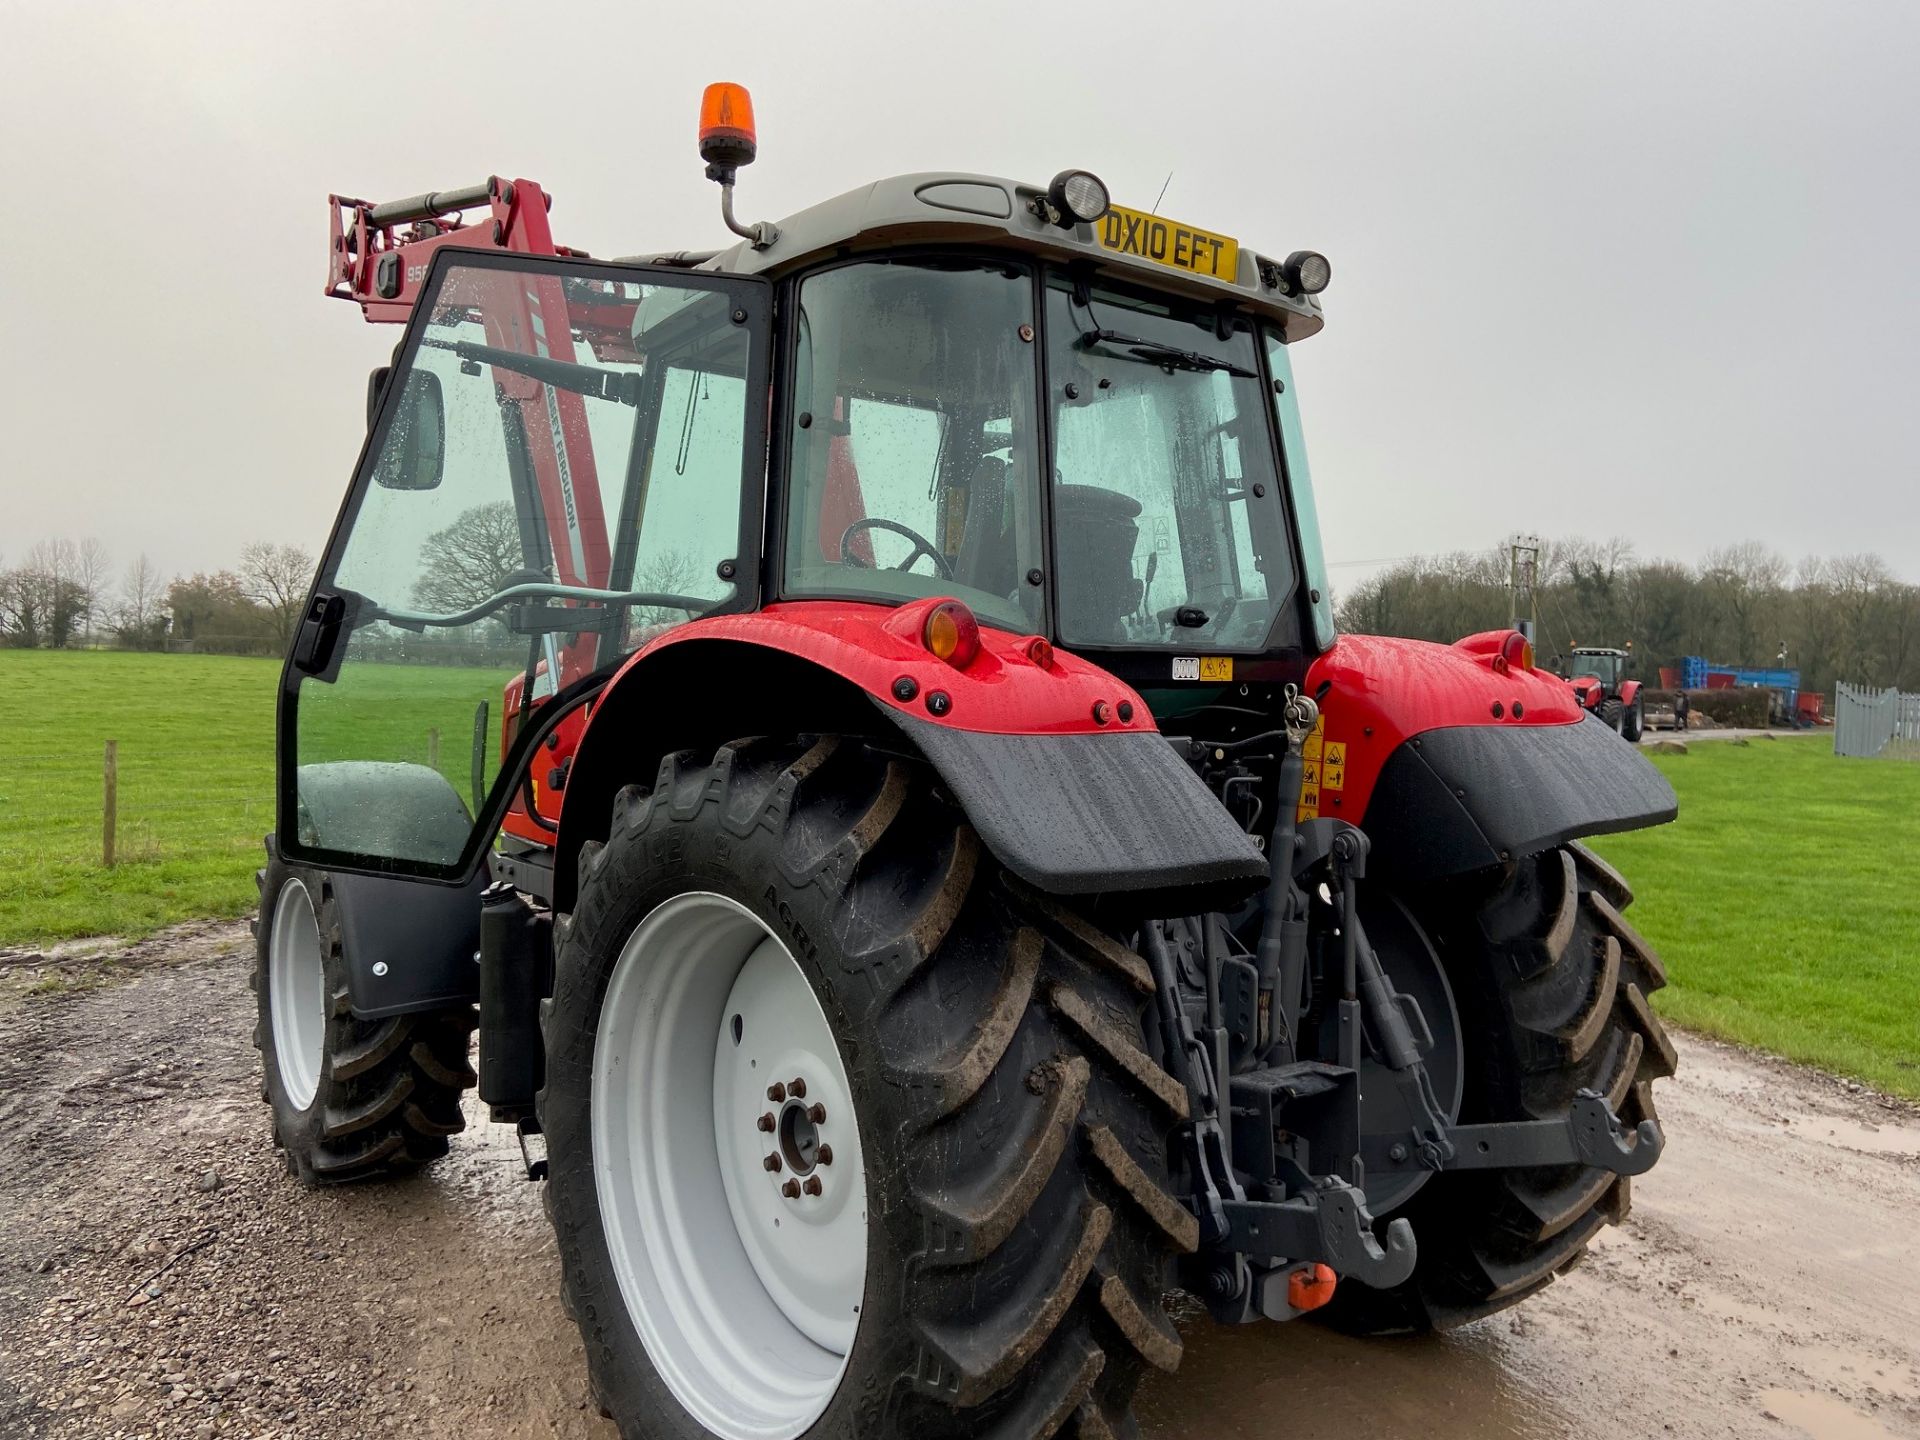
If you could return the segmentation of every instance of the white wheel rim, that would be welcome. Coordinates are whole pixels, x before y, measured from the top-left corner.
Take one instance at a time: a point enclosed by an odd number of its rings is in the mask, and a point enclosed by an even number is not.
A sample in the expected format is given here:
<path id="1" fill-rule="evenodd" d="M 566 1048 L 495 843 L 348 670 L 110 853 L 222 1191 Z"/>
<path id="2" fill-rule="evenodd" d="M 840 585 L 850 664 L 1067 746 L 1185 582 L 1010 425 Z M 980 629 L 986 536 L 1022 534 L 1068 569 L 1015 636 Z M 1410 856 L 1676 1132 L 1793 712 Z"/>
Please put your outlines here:
<path id="1" fill-rule="evenodd" d="M 640 921 L 615 963 L 596 1033 L 591 1090 L 592 1146 L 603 1229 L 626 1308 L 656 1369 L 685 1409 L 709 1431 L 728 1440 L 794 1440 L 823 1413 L 843 1379 L 861 1314 L 867 1255 L 866 1185 L 853 1097 L 833 1032 L 803 972 L 782 943 L 746 908 L 718 894 L 694 891 L 666 901 Z M 808 1140 L 830 1146 L 830 1159 L 808 1148 Z M 786 1091 L 798 1077 L 805 1096 Z"/>
<path id="2" fill-rule="evenodd" d="M 286 1098 L 295 1109 L 304 1110 L 314 1102 L 324 1055 L 327 1003 L 318 925 L 310 893 L 300 878 L 287 879 L 275 900 L 269 950 L 269 1001 L 277 1066 Z"/>

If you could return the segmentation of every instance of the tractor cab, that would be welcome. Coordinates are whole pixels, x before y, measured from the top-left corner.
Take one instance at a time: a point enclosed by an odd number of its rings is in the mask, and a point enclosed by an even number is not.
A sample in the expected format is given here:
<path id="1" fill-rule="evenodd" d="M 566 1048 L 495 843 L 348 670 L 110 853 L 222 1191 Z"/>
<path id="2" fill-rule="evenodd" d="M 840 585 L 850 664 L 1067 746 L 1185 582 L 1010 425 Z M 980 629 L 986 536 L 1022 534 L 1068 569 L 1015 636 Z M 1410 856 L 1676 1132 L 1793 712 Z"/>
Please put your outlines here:
<path id="1" fill-rule="evenodd" d="M 396 758 L 396 699 L 435 737 L 435 762 L 467 813 L 477 818 L 531 710 L 692 619 L 815 602 L 898 608 L 938 597 L 957 602 L 965 623 L 1062 647 L 1137 688 L 1162 720 L 1194 711 L 1236 681 L 1268 692 L 1302 679 L 1334 635 L 1289 347 L 1322 328 L 1318 296 L 1331 270 L 1314 252 L 1268 259 L 1231 238 L 1113 205 L 1096 177 L 1063 171 L 1046 186 L 973 174 L 921 173 L 876 182 L 778 222 L 742 225 L 731 218 L 739 146 L 708 138 L 710 173 L 723 180 L 724 214 L 744 238 L 730 250 L 601 263 L 556 246 L 546 230 L 546 198 L 529 181 L 396 205 L 337 201 L 333 293 L 353 296 L 372 318 L 411 318 L 327 563 L 333 611 L 310 616 L 291 675 L 306 838 L 318 850 L 451 869 L 485 836 L 429 783 L 408 802 L 420 814 L 371 833 L 357 806 L 333 798 L 331 768 Z M 508 833 L 543 845 L 557 820 L 584 713 L 551 744 L 508 802 Z M 455 200 L 495 210 L 494 246 L 437 217 Z"/>
<path id="2" fill-rule="evenodd" d="M 1628 650 L 1607 648 L 1575 647 L 1570 652 L 1568 679 L 1578 682 L 1582 678 L 1594 680 L 1602 687 L 1615 690 L 1630 670 L 1631 654 Z"/>

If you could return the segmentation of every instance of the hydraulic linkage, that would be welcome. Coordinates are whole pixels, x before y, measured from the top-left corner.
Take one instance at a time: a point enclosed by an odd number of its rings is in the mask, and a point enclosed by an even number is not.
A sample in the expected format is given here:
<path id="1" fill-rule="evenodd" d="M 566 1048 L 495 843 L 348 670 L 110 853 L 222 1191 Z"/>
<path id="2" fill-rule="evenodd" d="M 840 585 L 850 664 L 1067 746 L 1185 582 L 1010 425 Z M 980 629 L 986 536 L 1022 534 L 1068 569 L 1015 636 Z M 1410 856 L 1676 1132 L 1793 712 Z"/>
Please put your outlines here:
<path id="1" fill-rule="evenodd" d="M 1306 741 L 1319 717 L 1315 700 L 1287 688 L 1282 731 L 1204 749 L 1217 763 L 1282 740 L 1276 814 L 1267 842 L 1271 873 L 1253 953 L 1231 954 L 1220 916 L 1150 922 L 1142 930 L 1141 948 L 1152 970 L 1168 1066 L 1188 1090 L 1191 1115 L 1179 1142 L 1202 1243 L 1188 1263 L 1188 1284 L 1223 1322 L 1300 1314 L 1293 1278 L 1322 1264 L 1344 1279 L 1385 1289 L 1409 1278 L 1417 1257 L 1414 1233 L 1404 1217 L 1380 1226 L 1364 1201 L 1367 1176 L 1576 1164 L 1620 1175 L 1640 1175 L 1658 1159 L 1664 1140 L 1656 1122 L 1644 1120 L 1630 1135 L 1601 1094 L 1583 1089 L 1563 1119 L 1463 1125 L 1454 1123 L 1437 1096 L 1424 1059 L 1435 1041 L 1418 1002 L 1397 989 L 1366 934 L 1357 902 L 1370 851 L 1365 832 L 1339 819 L 1296 819 Z M 1332 1056 L 1309 1058 L 1300 1045 L 1316 892 L 1332 930 L 1318 941 L 1332 994 L 1318 1003 L 1333 1017 Z M 1410 1124 L 1401 1133 L 1363 1133 L 1359 1086 L 1363 1069 L 1397 1090 Z"/>

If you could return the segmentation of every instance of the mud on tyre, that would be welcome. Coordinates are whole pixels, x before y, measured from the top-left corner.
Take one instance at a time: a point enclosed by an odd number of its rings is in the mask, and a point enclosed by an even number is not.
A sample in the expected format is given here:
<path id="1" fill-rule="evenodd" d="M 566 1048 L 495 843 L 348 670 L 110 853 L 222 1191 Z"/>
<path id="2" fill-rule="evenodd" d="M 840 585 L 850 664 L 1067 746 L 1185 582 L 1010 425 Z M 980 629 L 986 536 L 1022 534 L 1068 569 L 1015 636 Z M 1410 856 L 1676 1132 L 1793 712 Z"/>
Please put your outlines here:
<path id="1" fill-rule="evenodd" d="M 261 1097 L 272 1105 L 274 1140 L 285 1152 L 288 1171 L 306 1185 L 336 1184 L 405 1174 L 448 1153 L 448 1137 L 464 1129 L 460 1095 L 476 1081 L 467 1056 L 476 1018 L 471 1005 L 365 1021 L 352 1013 L 336 902 L 326 873 L 282 861 L 273 836 L 266 838 L 268 864 L 255 874 L 261 902 L 253 926 L 257 953 L 249 983 L 258 998 L 254 1042 L 264 1061 Z"/>
<path id="2" fill-rule="evenodd" d="M 560 927 L 555 993 L 544 1013 L 549 1070 L 541 1101 L 567 1307 L 582 1327 L 595 1397 L 628 1435 L 1107 1435 L 1128 1430 L 1130 1397 L 1146 1366 L 1176 1366 L 1181 1342 L 1160 1306 L 1175 1254 L 1194 1248 L 1195 1223 L 1167 1187 L 1165 1138 L 1186 1107 L 1184 1091 L 1144 1053 L 1140 1024 L 1152 983 L 1140 957 L 1080 917 L 1027 891 L 994 861 L 921 765 L 876 753 L 854 738 L 736 741 L 712 755 L 669 755 L 653 784 L 620 793 L 606 844 L 585 847 L 577 909 Z M 724 1101 L 738 1053 L 757 1054 L 750 1003 L 737 998 L 752 968 L 776 952 L 796 988 L 783 1010 L 798 1022 L 810 996 L 833 1054 L 806 1063 L 841 1072 L 852 1112 L 843 1122 L 826 1101 L 816 1139 L 843 1153 L 806 1175 L 823 1193 L 785 1194 L 798 1172 L 737 1163 L 712 1187 L 749 1193 L 705 1208 L 674 1201 L 681 1232 L 662 1250 L 644 1250 L 620 1219 L 628 1192 L 682 1185 L 707 1127 L 706 1156 L 763 1142 L 769 1156 L 783 1143 L 793 1095 L 764 1101 L 772 1129 Z M 855 1134 L 865 1219 L 864 1255 L 822 1289 L 858 1305 L 844 1352 L 778 1335 L 773 1319 L 752 1331 L 740 1313 L 777 1302 L 738 1279 L 743 1248 L 804 1231 L 800 1206 L 831 1203 Z M 702 961 L 740 975 L 723 1004 L 707 1002 L 701 1051 L 621 1069 L 632 977 L 670 974 L 660 925 L 700 912 L 734 937 Z M 612 1128 L 635 1116 L 653 1136 L 687 1123 L 691 1147 L 673 1152 L 671 1138 L 633 1140 L 637 1167 L 610 1181 L 603 1161 L 628 1157 Z M 767 1363 L 739 1351 L 744 1334 L 761 1336 Z M 693 970 L 659 992 L 703 984 Z M 679 1340 L 660 1339 L 662 1305 Z"/>
<path id="3" fill-rule="evenodd" d="M 1435 943 L 1458 1004 L 1466 1063 L 1461 1123 L 1554 1118 L 1565 1115 L 1578 1088 L 1600 1090 L 1628 1129 L 1656 1116 L 1651 1084 L 1675 1072 L 1675 1049 L 1647 999 L 1667 982 L 1664 966 L 1623 914 L 1632 892 L 1613 868 L 1577 842 L 1526 858 L 1463 901 L 1442 894 L 1417 897 L 1415 908 Z M 1577 1261 L 1597 1231 L 1626 1217 L 1631 1180 L 1588 1168 L 1569 1166 L 1437 1175 L 1399 1210 L 1376 1218 L 1411 1217 L 1419 1248 L 1419 1266 L 1404 1285 L 1384 1292 L 1343 1284 L 1323 1318 L 1342 1328 L 1365 1333 L 1448 1329 L 1502 1310 L 1540 1289 Z"/>

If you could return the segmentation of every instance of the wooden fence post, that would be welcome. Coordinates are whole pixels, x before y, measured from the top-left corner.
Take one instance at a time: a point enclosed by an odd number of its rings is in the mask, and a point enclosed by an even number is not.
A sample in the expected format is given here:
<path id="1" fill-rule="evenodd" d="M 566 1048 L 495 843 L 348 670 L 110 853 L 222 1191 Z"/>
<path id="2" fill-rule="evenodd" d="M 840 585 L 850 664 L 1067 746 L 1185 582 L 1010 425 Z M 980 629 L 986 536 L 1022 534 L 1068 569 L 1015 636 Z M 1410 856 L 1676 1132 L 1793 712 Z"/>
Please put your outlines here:
<path id="1" fill-rule="evenodd" d="M 115 863 L 117 820 L 117 740 L 110 739 L 105 742 L 104 761 L 104 796 L 102 841 L 104 866 L 111 869 Z"/>
<path id="2" fill-rule="evenodd" d="M 440 763 L 441 734 L 438 727 L 433 727 L 429 729 L 428 742 L 428 768 L 438 771 Z"/>

